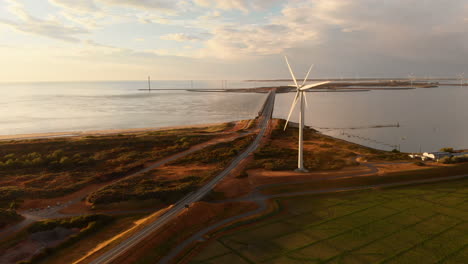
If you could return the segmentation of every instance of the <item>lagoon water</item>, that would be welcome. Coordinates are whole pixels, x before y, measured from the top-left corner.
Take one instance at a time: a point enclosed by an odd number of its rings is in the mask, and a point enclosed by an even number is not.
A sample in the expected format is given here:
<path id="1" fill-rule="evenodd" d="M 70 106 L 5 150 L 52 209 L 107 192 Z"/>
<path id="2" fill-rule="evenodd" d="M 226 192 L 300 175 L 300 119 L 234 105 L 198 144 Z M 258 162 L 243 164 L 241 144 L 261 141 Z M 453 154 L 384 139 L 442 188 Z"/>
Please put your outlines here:
<path id="1" fill-rule="evenodd" d="M 191 92 L 177 90 L 144 92 L 137 89 L 146 88 L 146 81 L 128 81 L 126 82 L 71 82 L 39 83 L 0 83 L 0 135 L 127 128 L 159 127 L 221 122 L 253 118 L 261 106 L 266 94 L 243 93 Z M 420 151 L 434 151 L 443 147 L 468 148 L 468 87 L 442 86 L 438 88 L 359 92 L 312 92 L 307 94 L 309 107 L 306 116 L 306 124 L 314 127 L 327 134 L 372 147 L 389 150 L 399 146 L 402 151 L 415 152 Z M 286 118 L 294 94 L 278 94 L 275 106 L 274 117 Z M 285 85 L 285 82 L 260 82 L 228 81 L 228 88 L 247 88 L 265 86 Z M 152 88 L 177 89 L 191 88 L 191 83 L 187 81 L 152 81 Z M 193 88 L 222 88 L 221 81 L 193 81 Z M 399 127 L 372 128 L 373 126 L 392 125 L 399 124 Z M 297 121 L 297 111 L 291 120 Z"/>

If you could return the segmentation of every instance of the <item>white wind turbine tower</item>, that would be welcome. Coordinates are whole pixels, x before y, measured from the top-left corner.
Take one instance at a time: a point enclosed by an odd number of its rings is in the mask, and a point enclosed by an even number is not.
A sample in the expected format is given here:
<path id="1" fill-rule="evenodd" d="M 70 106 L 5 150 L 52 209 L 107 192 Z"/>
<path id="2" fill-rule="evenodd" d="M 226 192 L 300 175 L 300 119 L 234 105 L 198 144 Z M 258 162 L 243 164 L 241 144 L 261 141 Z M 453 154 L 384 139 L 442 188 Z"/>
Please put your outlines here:
<path id="1" fill-rule="evenodd" d="M 310 72 L 313 66 L 311 65 L 306 76 L 301 85 L 298 84 L 290 65 L 286 56 L 285 57 L 286 62 L 291 75 L 295 85 L 289 85 L 296 88 L 296 94 L 294 99 L 287 119 L 285 125 L 284 129 L 285 131 L 292 113 L 298 101 L 300 101 L 299 126 L 298 163 L 298 169 L 295 171 L 302 172 L 308 172 L 304 167 L 303 158 L 303 138 L 304 118 L 305 114 L 304 107 L 304 103 L 307 104 L 306 96 L 305 92 L 309 89 L 328 83 L 329 81 L 312 84 L 306 85 L 305 84 L 308 78 Z"/>

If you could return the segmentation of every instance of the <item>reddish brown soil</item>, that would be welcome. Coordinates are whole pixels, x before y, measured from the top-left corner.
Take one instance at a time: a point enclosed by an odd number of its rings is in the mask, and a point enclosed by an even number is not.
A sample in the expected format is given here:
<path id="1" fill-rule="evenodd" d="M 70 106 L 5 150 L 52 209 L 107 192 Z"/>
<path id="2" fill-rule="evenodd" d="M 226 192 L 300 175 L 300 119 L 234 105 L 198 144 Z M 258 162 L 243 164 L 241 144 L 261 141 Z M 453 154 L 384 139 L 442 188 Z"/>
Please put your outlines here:
<path id="1" fill-rule="evenodd" d="M 246 166 L 254 157 L 250 156 L 241 162 L 238 167 L 237 167 L 224 179 L 217 185 L 215 186 L 214 191 L 224 193 L 225 198 L 229 199 L 246 195 L 252 191 L 252 185 L 250 181 L 250 176 L 242 178 L 239 177 L 241 173 L 245 168 Z M 250 174 L 249 170 L 247 173 Z"/>
<path id="2" fill-rule="evenodd" d="M 413 163 L 395 164 L 380 164 L 375 166 L 379 169 L 379 174 L 386 174 L 392 172 L 408 171 L 426 169 L 433 168 L 451 166 L 449 165 L 437 163 L 433 162 L 435 163 L 427 163 L 426 166 L 419 166 Z"/>
<path id="3" fill-rule="evenodd" d="M 214 170 L 217 167 L 214 165 L 194 165 L 190 164 L 190 166 L 179 166 L 174 165 L 164 166 L 160 168 L 160 171 L 157 171 L 153 173 L 153 179 L 158 180 L 176 180 L 184 178 L 191 174 L 198 174 L 201 172 Z"/>
<path id="4" fill-rule="evenodd" d="M 235 123 L 234 127 L 231 128 L 226 130 L 225 132 L 235 132 L 245 128 L 248 124 L 250 120 L 240 120 Z"/>
<path id="5" fill-rule="evenodd" d="M 292 171 L 270 171 L 262 169 L 258 169 L 250 171 L 249 176 L 253 185 L 258 186 L 267 184 L 278 183 L 286 183 L 292 181 L 305 181 L 315 179 L 325 179 L 335 177 L 357 174 L 365 173 L 369 171 L 368 167 L 360 166 L 355 167 L 350 167 L 344 168 L 340 170 L 330 171 L 323 171 L 304 173 L 300 173 Z"/>
<path id="6" fill-rule="evenodd" d="M 249 154 L 249 157 L 240 162 L 238 166 L 214 188 L 214 191 L 219 192 L 223 192 L 226 198 L 233 198 L 242 196 L 247 194 L 251 192 L 255 186 L 251 183 L 250 171 L 246 171 L 250 176 L 242 178 L 240 176 L 245 169 L 248 164 L 253 161 L 253 156 Z M 270 137 L 273 128 L 277 125 L 278 121 L 277 119 L 273 119 L 260 142 L 259 148 L 266 144 Z"/>
<path id="7" fill-rule="evenodd" d="M 110 183 L 102 183 L 100 184 L 94 184 L 87 186 L 82 189 L 78 191 L 61 197 L 46 199 L 26 199 L 21 205 L 20 210 L 26 210 L 32 208 L 43 208 L 49 206 L 55 205 L 60 202 L 61 204 L 83 197 L 92 192 Z"/>

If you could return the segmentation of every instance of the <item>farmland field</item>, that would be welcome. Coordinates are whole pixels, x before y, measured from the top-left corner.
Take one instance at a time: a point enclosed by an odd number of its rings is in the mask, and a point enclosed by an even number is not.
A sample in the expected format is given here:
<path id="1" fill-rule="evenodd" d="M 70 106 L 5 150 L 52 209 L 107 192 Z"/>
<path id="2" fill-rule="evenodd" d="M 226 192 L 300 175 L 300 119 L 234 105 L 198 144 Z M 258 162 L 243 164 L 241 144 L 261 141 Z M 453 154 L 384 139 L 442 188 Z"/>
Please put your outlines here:
<path id="1" fill-rule="evenodd" d="M 224 231 L 211 240 L 192 249 L 190 263 L 367 263 L 464 263 L 468 257 L 468 186 L 468 180 L 458 181 L 400 188 L 322 195 L 315 195 L 278 199 L 279 211 L 274 217 L 269 217 L 247 226 Z"/>

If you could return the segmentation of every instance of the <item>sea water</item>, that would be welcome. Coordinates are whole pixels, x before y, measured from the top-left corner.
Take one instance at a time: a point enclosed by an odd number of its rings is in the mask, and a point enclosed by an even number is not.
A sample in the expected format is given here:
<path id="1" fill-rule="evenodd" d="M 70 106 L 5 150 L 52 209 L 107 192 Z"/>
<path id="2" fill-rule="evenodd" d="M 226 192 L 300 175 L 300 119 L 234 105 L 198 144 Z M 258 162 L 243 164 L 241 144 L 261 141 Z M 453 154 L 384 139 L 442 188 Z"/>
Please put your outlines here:
<path id="1" fill-rule="evenodd" d="M 147 88 L 147 81 L 117 81 L 113 82 L 74 82 L 4 83 L 0 84 L 0 135 L 116 129 L 174 126 L 223 122 L 254 118 L 266 98 L 266 94 L 250 93 L 197 92 L 191 92 L 177 89 L 200 89 L 247 88 L 284 85 L 290 83 L 280 82 L 218 81 L 152 81 L 152 88 L 169 90 L 151 92 L 137 90 Z M 409 152 L 434 151 L 443 147 L 468 148 L 468 86 L 443 86 L 436 88 L 424 88 L 409 90 L 399 90 L 356 92 L 307 92 L 308 104 L 306 115 L 306 124 L 330 135 L 375 148 L 390 150 L 396 148 Z M 287 117 L 294 93 L 278 94 L 275 105 L 274 117 L 283 118 Z M 291 119 L 297 123 L 298 115 L 296 110 Z"/>

